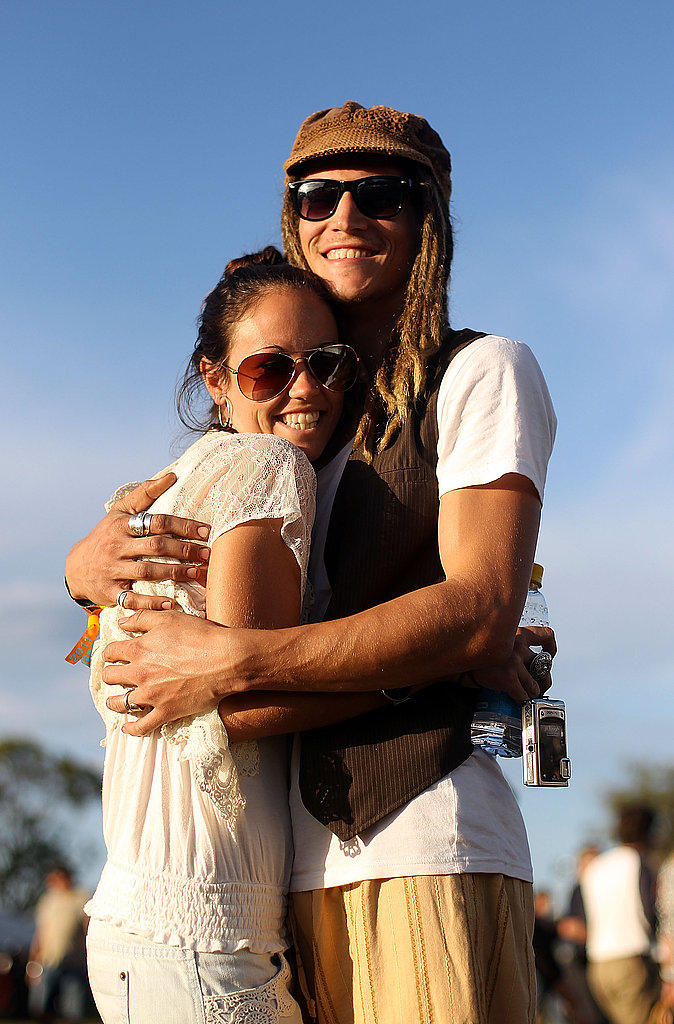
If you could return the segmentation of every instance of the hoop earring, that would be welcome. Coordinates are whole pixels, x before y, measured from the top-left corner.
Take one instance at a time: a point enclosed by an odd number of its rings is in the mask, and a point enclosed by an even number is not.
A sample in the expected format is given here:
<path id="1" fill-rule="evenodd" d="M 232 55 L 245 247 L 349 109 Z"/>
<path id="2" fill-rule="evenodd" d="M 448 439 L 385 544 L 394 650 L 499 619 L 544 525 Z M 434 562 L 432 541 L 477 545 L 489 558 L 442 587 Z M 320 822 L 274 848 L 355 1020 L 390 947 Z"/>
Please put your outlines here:
<path id="1" fill-rule="evenodd" d="M 231 424 L 232 416 L 232 412 L 230 403 L 227 397 L 225 395 L 223 404 L 218 404 L 218 418 L 220 425 L 223 430 L 231 430 L 232 428 Z M 226 406 L 227 416 L 226 421 L 223 422 L 222 411 L 222 405 Z"/>

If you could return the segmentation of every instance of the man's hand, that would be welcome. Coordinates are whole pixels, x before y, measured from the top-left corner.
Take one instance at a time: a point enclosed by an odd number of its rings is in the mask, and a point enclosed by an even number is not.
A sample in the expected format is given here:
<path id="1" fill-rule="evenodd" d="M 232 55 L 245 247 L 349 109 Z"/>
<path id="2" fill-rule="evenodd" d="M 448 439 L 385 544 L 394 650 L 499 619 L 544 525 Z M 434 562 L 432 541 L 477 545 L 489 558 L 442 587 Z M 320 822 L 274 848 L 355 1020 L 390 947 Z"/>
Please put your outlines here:
<path id="1" fill-rule="evenodd" d="M 541 696 L 551 687 L 553 681 L 549 672 L 540 682 L 533 678 L 528 671 L 528 667 L 535 656 L 532 647 L 540 647 L 554 658 L 557 648 L 554 632 L 549 627 L 529 627 L 518 629 L 511 657 L 503 664 L 472 671 L 469 676 L 477 686 L 506 693 L 520 704 L 529 699 Z"/>
<path id="2" fill-rule="evenodd" d="M 144 610 L 120 621 L 121 628 L 138 635 L 108 644 L 104 652 L 106 661 L 116 663 L 106 665 L 103 672 L 103 682 L 134 688 L 129 700 L 149 709 L 137 722 L 127 722 L 123 730 L 132 735 L 146 735 L 166 723 L 188 715 L 205 712 L 217 706 L 221 698 L 235 689 L 226 687 L 233 674 L 230 667 L 233 650 L 232 636 L 236 631 L 204 619 L 178 611 L 160 611 Z M 124 713 L 124 696 L 108 698 L 108 706 L 113 710 Z"/>
<path id="3" fill-rule="evenodd" d="M 211 529 L 205 524 L 164 514 L 152 514 L 150 537 L 134 537 L 129 530 L 128 521 L 131 515 L 145 510 L 177 480 L 175 474 L 171 473 L 158 479 L 145 481 L 114 504 L 108 513 L 85 538 L 74 545 L 66 561 L 65 574 L 71 595 L 75 598 L 85 597 L 103 606 L 114 604 L 120 591 L 136 580 L 154 580 L 197 581 L 205 584 L 209 549 L 203 545 Z M 128 594 L 124 606 L 129 609 L 166 607 L 166 598 Z M 178 563 L 146 561 L 157 557 L 179 559 Z"/>

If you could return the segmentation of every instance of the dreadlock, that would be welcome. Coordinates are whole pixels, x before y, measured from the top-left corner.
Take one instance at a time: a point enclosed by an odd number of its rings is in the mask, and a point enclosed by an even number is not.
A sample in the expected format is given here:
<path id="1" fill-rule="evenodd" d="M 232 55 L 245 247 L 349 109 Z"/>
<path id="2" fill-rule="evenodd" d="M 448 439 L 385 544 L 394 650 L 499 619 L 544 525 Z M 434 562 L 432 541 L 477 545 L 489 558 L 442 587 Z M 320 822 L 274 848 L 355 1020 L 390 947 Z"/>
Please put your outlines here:
<path id="1" fill-rule="evenodd" d="M 424 174 L 421 180 L 421 223 L 419 248 L 412 267 L 403 309 L 393 331 L 389 347 L 372 383 L 356 434 L 355 447 L 362 448 L 368 462 L 391 443 L 424 392 L 430 360 L 439 352 L 448 326 L 447 292 L 453 249 L 453 242 L 450 219 L 436 183 L 430 175 Z M 283 242 L 287 258 L 291 264 L 308 269 L 299 238 L 298 218 L 286 190 L 281 219 Z"/>

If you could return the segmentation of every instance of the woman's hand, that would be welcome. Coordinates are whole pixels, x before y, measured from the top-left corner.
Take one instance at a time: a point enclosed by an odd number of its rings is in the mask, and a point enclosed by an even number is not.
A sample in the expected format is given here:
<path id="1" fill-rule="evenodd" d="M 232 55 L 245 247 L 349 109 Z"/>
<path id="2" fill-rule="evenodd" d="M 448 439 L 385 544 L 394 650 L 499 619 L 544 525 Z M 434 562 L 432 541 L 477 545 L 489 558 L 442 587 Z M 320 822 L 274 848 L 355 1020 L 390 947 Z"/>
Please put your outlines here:
<path id="1" fill-rule="evenodd" d="M 119 593 L 136 580 L 152 580 L 197 581 L 205 585 L 209 549 L 204 546 L 211 528 L 203 523 L 164 514 L 152 514 L 150 536 L 134 537 L 129 528 L 129 516 L 145 510 L 177 480 L 175 474 L 169 473 L 161 478 L 145 481 L 115 503 L 107 514 L 86 537 L 74 545 L 66 560 L 65 575 L 71 595 L 75 598 L 87 598 L 103 606 L 114 604 Z M 123 606 L 128 609 L 151 608 L 159 609 L 167 606 L 167 598 L 127 594 Z M 156 556 L 177 559 L 177 563 L 155 562 Z"/>
<path id="2" fill-rule="evenodd" d="M 551 673 L 547 673 L 540 679 L 536 679 L 527 671 L 536 654 L 531 647 L 540 647 L 554 658 L 557 648 L 554 632 L 548 627 L 529 626 L 525 628 L 518 628 L 511 657 L 501 665 L 471 671 L 468 675 L 477 686 L 506 693 L 520 704 L 529 699 L 539 697 L 547 691 L 552 684 Z"/>

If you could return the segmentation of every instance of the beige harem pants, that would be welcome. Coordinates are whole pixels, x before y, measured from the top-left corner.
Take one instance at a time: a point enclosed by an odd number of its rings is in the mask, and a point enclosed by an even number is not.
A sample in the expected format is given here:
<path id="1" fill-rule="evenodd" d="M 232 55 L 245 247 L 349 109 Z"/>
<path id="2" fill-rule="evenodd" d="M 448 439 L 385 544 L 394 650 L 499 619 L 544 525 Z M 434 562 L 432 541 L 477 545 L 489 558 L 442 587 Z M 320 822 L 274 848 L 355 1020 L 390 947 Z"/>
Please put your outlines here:
<path id="1" fill-rule="evenodd" d="M 376 880 L 292 894 L 291 917 L 299 963 L 300 979 L 309 1011 L 320 1024 L 533 1024 L 536 1006 L 536 987 L 532 945 L 534 914 L 531 884 L 495 874 L 458 874 Z"/>

